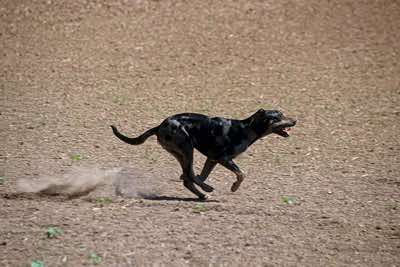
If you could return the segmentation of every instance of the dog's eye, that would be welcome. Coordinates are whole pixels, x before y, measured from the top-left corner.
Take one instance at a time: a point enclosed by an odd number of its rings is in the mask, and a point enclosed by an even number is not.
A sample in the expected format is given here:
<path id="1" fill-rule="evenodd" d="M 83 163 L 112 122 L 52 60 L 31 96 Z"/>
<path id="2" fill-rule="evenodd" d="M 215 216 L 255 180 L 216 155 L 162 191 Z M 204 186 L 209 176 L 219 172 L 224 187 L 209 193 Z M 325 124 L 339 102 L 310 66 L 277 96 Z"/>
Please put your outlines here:
<path id="1" fill-rule="evenodd" d="M 273 124 L 279 121 L 280 120 L 276 118 L 272 118 L 270 119 L 269 120 L 269 124 Z"/>

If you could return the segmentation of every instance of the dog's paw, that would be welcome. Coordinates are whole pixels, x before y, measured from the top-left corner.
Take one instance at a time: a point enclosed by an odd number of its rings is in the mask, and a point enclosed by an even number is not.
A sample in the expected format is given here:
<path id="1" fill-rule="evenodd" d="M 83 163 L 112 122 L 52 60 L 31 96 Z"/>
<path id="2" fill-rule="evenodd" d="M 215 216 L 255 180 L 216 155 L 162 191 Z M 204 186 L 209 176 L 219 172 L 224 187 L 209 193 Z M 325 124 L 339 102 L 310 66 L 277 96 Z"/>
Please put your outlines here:
<path id="1" fill-rule="evenodd" d="M 203 190 L 206 192 L 213 192 L 214 188 L 211 186 L 207 184 L 203 183 L 200 185 L 199 185 L 202 189 Z"/>
<path id="2" fill-rule="evenodd" d="M 231 192 L 236 192 L 239 188 L 241 183 L 237 181 L 233 183 L 231 187 Z"/>
<path id="3" fill-rule="evenodd" d="M 203 195 L 203 194 L 200 196 L 198 196 L 198 200 L 202 202 L 207 201 L 208 197 L 207 195 Z"/>
<path id="4" fill-rule="evenodd" d="M 203 182 L 203 180 L 199 177 L 201 176 L 196 176 L 194 179 L 194 181 L 197 185 L 201 187 L 201 189 L 205 191 L 206 192 L 211 192 L 215 189 L 213 187 Z"/>

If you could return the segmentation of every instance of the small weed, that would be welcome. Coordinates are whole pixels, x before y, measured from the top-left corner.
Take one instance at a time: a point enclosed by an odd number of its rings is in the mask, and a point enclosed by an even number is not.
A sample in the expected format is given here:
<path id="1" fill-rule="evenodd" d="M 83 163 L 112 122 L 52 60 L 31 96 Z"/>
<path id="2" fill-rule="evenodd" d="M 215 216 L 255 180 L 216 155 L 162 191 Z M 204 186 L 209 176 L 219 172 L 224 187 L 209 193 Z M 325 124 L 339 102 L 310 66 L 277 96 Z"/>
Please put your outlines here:
<path id="1" fill-rule="evenodd" d="M 122 96 L 114 96 L 112 100 L 113 103 L 117 104 L 122 105 L 126 104 L 127 100 L 126 97 Z"/>
<path id="2" fill-rule="evenodd" d="M 282 200 L 285 204 L 289 204 L 290 205 L 295 203 L 295 199 L 292 197 L 288 196 L 284 196 L 283 195 Z"/>
<path id="3" fill-rule="evenodd" d="M 395 210 L 399 209 L 400 205 L 398 203 L 394 202 L 393 203 L 389 203 L 386 205 L 387 209 L 391 210 Z"/>
<path id="4" fill-rule="evenodd" d="M 34 260 L 32 261 L 30 266 L 33 267 L 44 267 L 44 263 L 42 261 L 36 260 Z"/>
<path id="5" fill-rule="evenodd" d="M 98 255 L 94 252 L 90 252 L 89 257 L 88 255 L 89 260 L 91 263 L 92 264 L 96 265 L 100 264 L 102 260 L 101 256 Z"/>
<path id="6" fill-rule="evenodd" d="M 197 203 L 193 209 L 194 214 L 195 213 L 199 213 L 207 211 L 207 209 L 204 204 L 200 203 L 198 205 Z"/>
<path id="7" fill-rule="evenodd" d="M 147 150 L 146 149 L 144 157 L 152 163 L 155 163 L 157 161 L 158 157 L 158 155 L 152 151 L 151 152 Z"/>
<path id="8" fill-rule="evenodd" d="M 62 234 L 63 234 L 63 232 L 60 228 L 51 226 L 47 228 L 46 233 L 47 237 L 50 238 L 54 238 Z"/>
<path id="9" fill-rule="evenodd" d="M 114 201 L 109 197 L 99 197 L 95 199 L 94 202 L 101 205 L 111 204 Z"/>
<path id="10" fill-rule="evenodd" d="M 0 185 L 3 185 L 5 183 L 6 179 L 4 176 L 0 176 Z"/>
<path id="11" fill-rule="evenodd" d="M 79 161 L 83 159 L 83 156 L 78 154 L 74 154 L 76 155 L 72 155 L 71 158 L 71 159 L 75 161 Z"/>

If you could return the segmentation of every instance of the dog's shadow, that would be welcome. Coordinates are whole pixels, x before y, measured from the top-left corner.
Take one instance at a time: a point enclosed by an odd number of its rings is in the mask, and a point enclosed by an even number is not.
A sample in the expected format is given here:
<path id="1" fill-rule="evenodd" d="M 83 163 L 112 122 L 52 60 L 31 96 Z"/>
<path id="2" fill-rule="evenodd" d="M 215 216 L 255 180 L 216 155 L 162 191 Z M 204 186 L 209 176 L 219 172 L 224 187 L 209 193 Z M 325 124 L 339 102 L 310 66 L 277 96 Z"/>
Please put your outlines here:
<path id="1" fill-rule="evenodd" d="M 81 195 L 66 195 L 56 194 L 50 195 L 46 194 L 28 193 L 13 192 L 11 193 L 0 193 L 0 198 L 18 200 L 26 199 L 33 200 L 47 200 L 51 199 L 53 201 L 58 201 L 62 202 L 66 200 L 70 200 L 77 199 L 81 197 Z M 147 194 L 138 194 L 136 197 L 147 200 L 154 201 L 171 201 L 194 202 L 211 202 L 215 203 L 220 201 L 213 199 L 205 199 L 203 200 L 198 198 L 182 197 L 167 196 L 163 195 Z M 129 198 L 131 197 L 121 195 L 120 196 Z"/>
<path id="2" fill-rule="evenodd" d="M 149 194 L 151 195 L 145 194 L 140 194 L 139 197 L 146 200 L 157 201 L 174 201 L 193 202 L 219 202 L 218 200 L 208 199 L 203 199 L 186 197 L 177 197 L 171 196 L 159 195 Z"/>

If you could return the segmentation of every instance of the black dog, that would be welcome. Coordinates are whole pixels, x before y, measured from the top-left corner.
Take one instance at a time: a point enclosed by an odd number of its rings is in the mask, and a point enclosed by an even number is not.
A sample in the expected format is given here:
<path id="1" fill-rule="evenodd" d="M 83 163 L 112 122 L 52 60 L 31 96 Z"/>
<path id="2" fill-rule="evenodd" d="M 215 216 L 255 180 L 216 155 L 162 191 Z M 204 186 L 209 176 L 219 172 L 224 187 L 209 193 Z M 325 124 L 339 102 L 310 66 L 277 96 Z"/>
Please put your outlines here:
<path id="1" fill-rule="evenodd" d="M 237 181 L 232 184 L 231 191 L 235 193 L 244 179 L 244 175 L 239 168 L 233 161 L 234 158 L 243 152 L 252 144 L 257 140 L 269 134 L 274 133 L 284 137 L 288 137 L 287 129 L 295 125 L 297 121 L 284 116 L 281 112 L 273 110 L 265 110 L 261 109 L 245 120 L 226 119 L 219 117 L 211 118 L 201 114 L 189 113 L 177 114 L 166 119 L 158 126 L 147 131 L 136 138 L 130 138 L 121 134 L 114 126 L 111 126 L 114 134 L 120 139 L 125 142 L 132 145 L 137 145 L 141 144 L 149 137 L 155 134 L 162 147 L 173 155 L 179 162 L 183 171 L 181 178 L 185 187 L 195 194 L 201 199 L 205 199 L 205 195 L 196 188 L 194 183 L 201 187 L 205 192 L 212 192 L 214 188 L 204 182 L 217 163 L 218 163 L 235 173 L 237 177 Z M 193 151 L 195 148 L 207 157 L 203 170 L 199 176 L 195 175 L 193 169 Z"/>

